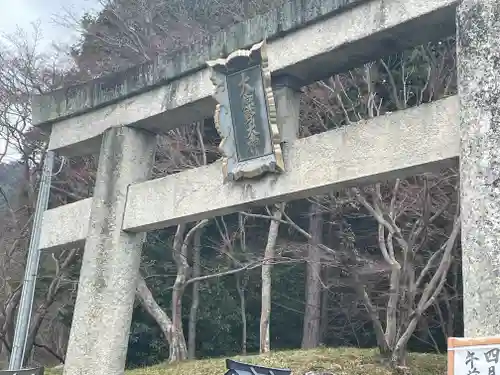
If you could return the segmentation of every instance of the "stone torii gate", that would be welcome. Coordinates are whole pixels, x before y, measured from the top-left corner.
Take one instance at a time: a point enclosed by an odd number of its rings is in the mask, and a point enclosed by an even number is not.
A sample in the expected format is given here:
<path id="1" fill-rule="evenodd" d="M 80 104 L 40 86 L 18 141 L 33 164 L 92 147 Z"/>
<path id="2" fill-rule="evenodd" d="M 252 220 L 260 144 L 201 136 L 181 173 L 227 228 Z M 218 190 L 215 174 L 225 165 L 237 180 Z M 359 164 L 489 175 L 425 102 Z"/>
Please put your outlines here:
<path id="1" fill-rule="evenodd" d="M 168 61 L 159 59 L 130 70 L 33 98 L 33 123 L 51 131 L 49 148 L 62 155 L 80 155 L 100 150 L 94 197 L 46 211 L 43 220 L 41 247 L 47 249 L 86 243 L 64 375 L 123 375 L 140 254 L 146 231 L 225 214 L 253 205 L 269 204 L 319 194 L 337 187 L 409 175 L 460 160 L 465 326 L 467 336 L 500 335 L 500 320 L 497 312 L 500 299 L 500 100 L 500 71 L 497 63 L 500 57 L 500 7 L 495 0 L 321 0 L 307 1 L 293 0 L 279 8 L 215 34 L 206 45 L 193 45 Z M 221 162 L 149 181 L 156 145 L 155 134 L 213 115 L 215 107 L 210 72 L 205 63 L 237 49 L 246 48 L 267 38 L 268 65 L 283 145 L 285 170 L 281 175 L 271 174 L 251 182 L 222 182 Z M 439 101 L 358 123 L 341 130 L 333 130 L 303 139 L 295 139 L 298 122 L 298 82 L 306 84 L 399 50 L 455 33 L 456 30 L 459 94 Z"/>

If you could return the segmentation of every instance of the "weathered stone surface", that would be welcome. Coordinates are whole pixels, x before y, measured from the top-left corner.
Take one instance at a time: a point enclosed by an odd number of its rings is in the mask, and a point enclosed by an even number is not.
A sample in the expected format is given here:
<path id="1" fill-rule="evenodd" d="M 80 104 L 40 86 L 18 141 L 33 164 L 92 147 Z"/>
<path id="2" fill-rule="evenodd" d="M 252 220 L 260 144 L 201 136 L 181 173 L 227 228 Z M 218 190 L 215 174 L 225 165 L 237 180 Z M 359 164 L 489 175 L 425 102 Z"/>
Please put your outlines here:
<path id="1" fill-rule="evenodd" d="M 99 78 L 81 85 L 64 88 L 41 96 L 35 96 L 33 100 L 33 124 L 38 124 L 107 104 L 112 102 L 148 89 L 154 86 L 204 68 L 206 61 L 225 56 L 235 50 L 248 47 L 266 38 L 272 40 L 298 28 L 303 27 L 326 16 L 330 16 L 348 7 L 367 0 L 315 0 L 311 1 L 291 0 L 285 4 L 264 14 L 232 26 L 215 34 L 180 51 L 174 56 L 162 56 L 153 61 L 135 66 L 127 70 Z"/>
<path id="2" fill-rule="evenodd" d="M 471 337 L 500 335 L 500 317 L 498 307 L 500 303 L 500 100 L 500 2 L 496 0 L 463 0 L 458 10 L 457 21 L 458 79 L 460 103 L 461 152 L 460 157 L 463 275 L 465 336 Z"/>
<path id="3" fill-rule="evenodd" d="M 145 233 L 126 233 L 121 230 L 126 201 L 128 185 L 149 179 L 153 163 L 156 142 L 155 135 L 139 130 L 124 127 L 109 129 L 104 135 L 99 162 L 94 195 L 92 202 L 89 229 L 82 264 L 75 308 L 63 375 L 123 375 L 134 299 L 142 245 L 145 237 Z"/>
<path id="4" fill-rule="evenodd" d="M 42 228 L 40 240 L 40 248 L 45 249 L 49 248 L 54 249 L 61 245 L 67 245 L 82 246 L 89 230 L 90 213 L 92 205 L 92 198 L 88 198 L 76 202 L 60 206 L 54 209 L 46 210 L 43 216 Z"/>
<path id="5" fill-rule="evenodd" d="M 456 0 L 372 0 L 358 5 L 347 10 L 300 28 L 268 43 L 269 68 L 274 76 L 285 74 L 299 78 L 306 84 L 388 54 L 436 38 L 454 33 Z M 107 128 L 127 124 L 157 132 L 164 131 L 214 115 L 215 102 L 212 96 L 213 88 L 208 68 L 186 75 L 140 94 L 85 114 L 53 123 L 49 148 L 68 155 L 96 152 L 95 141 Z"/>
<path id="6" fill-rule="evenodd" d="M 124 228 L 136 231 L 169 226 L 176 220 L 183 221 L 195 220 L 199 217 L 210 217 L 236 211 L 245 207 L 255 198 L 255 205 L 302 197 L 330 189 L 336 184 L 346 184 L 414 174 L 423 168 L 427 170 L 459 155 L 458 97 L 454 96 L 437 102 L 357 124 L 346 129 L 331 131 L 293 142 L 294 136 L 294 113 L 279 120 L 288 126 L 288 131 L 282 133 L 285 143 L 284 156 L 288 166 L 287 173 L 278 180 L 270 178 L 251 184 L 240 184 L 234 187 L 222 184 L 220 163 L 180 173 L 173 176 L 131 185 L 125 215 Z M 46 211 L 41 232 L 49 234 L 42 236 L 41 247 L 47 249 L 64 245 L 66 241 L 76 242 L 85 240 L 86 234 L 80 229 L 84 227 L 82 220 L 89 217 L 89 212 L 84 213 L 85 200 Z M 278 111 L 296 100 L 293 96 L 276 95 Z M 82 207 L 71 210 L 66 208 L 73 205 Z M 57 236 L 58 231 L 62 231 L 61 236 Z"/>

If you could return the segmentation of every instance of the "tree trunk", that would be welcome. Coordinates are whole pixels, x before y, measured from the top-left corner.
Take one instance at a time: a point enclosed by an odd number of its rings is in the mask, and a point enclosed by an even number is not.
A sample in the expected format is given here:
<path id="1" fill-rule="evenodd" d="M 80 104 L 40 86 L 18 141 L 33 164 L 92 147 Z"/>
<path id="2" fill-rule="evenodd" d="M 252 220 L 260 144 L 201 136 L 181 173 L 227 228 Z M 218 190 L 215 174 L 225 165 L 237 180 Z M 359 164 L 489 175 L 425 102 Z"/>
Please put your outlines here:
<path id="1" fill-rule="evenodd" d="M 143 307 L 159 326 L 169 346 L 169 360 L 173 362 L 185 359 L 187 358 L 187 349 L 181 325 L 180 331 L 174 331 L 174 323 L 161 307 L 156 302 L 143 277 L 139 275 L 136 292 L 136 296 Z"/>
<path id="2" fill-rule="evenodd" d="M 199 281 L 194 281 L 192 289 L 192 301 L 190 310 L 190 314 L 188 328 L 188 359 L 195 359 L 196 345 L 196 335 L 197 315 L 199 304 Z M 193 256 L 193 272 L 192 276 L 195 278 L 201 276 L 200 262 L 201 240 L 202 231 L 201 229 L 196 232 L 194 237 Z"/>
<path id="3" fill-rule="evenodd" d="M 269 328 L 271 309 L 271 286 L 272 264 L 275 254 L 275 248 L 280 222 L 282 215 L 282 210 L 284 210 L 285 204 L 281 203 L 274 208 L 273 215 L 274 220 L 271 220 L 269 229 L 267 242 L 264 255 L 264 261 L 262 267 L 261 309 L 260 328 L 260 353 L 266 353 L 270 351 L 270 326 Z"/>
<path id="4" fill-rule="evenodd" d="M 380 354 L 385 360 L 390 360 L 391 354 L 391 350 L 388 345 L 386 339 L 385 334 L 380 318 L 377 311 L 377 307 L 373 304 L 367 292 L 365 285 L 361 281 L 357 274 L 354 272 L 352 273 L 353 279 L 353 284 L 356 291 L 359 299 L 363 302 L 371 320 Z"/>
<path id="5" fill-rule="evenodd" d="M 395 346 L 397 338 L 398 322 L 398 312 L 402 312 L 399 308 L 400 288 L 401 268 L 400 270 L 399 264 L 395 262 L 394 264 L 391 264 L 391 271 L 389 293 L 389 299 L 387 304 L 386 321 L 386 328 L 385 333 L 386 341 L 389 347 L 392 348 Z"/>
<path id="6" fill-rule="evenodd" d="M 182 299 L 189 270 L 189 265 L 187 261 L 187 244 L 184 238 L 185 225 L 178 225 L 174 239 L 173 252 L 173 257 L 175 261 L 177 269 L 177 273 L 173 288 L 171 305 L 172 317 L 172 330 L 169 357 L 169 361 L 172 362 L 181 361 L 187 359 L 188 353 L 182 325 Z"/>
<path id="7" fill-rule="evenodd" d="M 172 300 L 172 320 L 173 324 L 172 337 L 170 348 L 170 356 L 169 361 L 173 362 L 185 360 L 188 356 L 186 343 L 183 331 L 182 320 L 182 299 L 189 269 L 185 256 L 188 255 L 183 253 L 180 258 L 184 259 L 177 267 L 177 276 L 173 287 Z"/>
<path id="8" fill-rule="evenodd" d="M 236 285 L 240 300 L 240 311 L 242 323 L 242 339 L 241 352 L 243 355 L 247 354 L 247 329 L 246 308 L 245 287 L 242 283 L 240 273 L 235 273 L 236 281 Z"/>
<path id="9" fill-rule="evenodd" d="M 320 343 L 321 302 L 321 254 L 317 244 L 322 243 L 322 218 L 319 205 L 312 203 L 310 209 L 310 218 L 309 231 L 311 235 L 311 240 L 309 241 L 307 262 L 306 297 L 305 311 L 303 325 L 302 348 L 306 349 L 318 347 Z"/>
<path id="10" fill-rule="evenodd" d="M 160 328 L 167 342 L 169 347 L 172 345 L 172 332 L 173 324 L 170 318 L 161 307 L 157 304 L 142 275 L 139 275 L 136 291 L 136 297 L 140 302 L 142 306 L 152 318 L 153 318 Z"/>
<path id="11" fill-rule="evenodd" d="M 170 348 L 170 354 L 169 361 L 172 362 L 181 361 L 187 359 L 188 356 L 187 347 L 183 331 L 182 320 L 182 299 L 184 290 L 184 286 L 181 281 L 178 284 L 177 280 L 174 286 L 172 300 L 172 316 L 173 326 L 171 343 Z"/>
<path id="12" fill-rule="evenodd" d="M 320 343 L 325 344 L 325 340 L 327 336 L 327 332 L 329 323 L 328 305 L 329 299 L 329 289 L 323 287 L 321 294 L 321 301 L 320 334 Z M 323 280 L 328 283 L 329 277 L 329 268 L 323 266 Z"/>

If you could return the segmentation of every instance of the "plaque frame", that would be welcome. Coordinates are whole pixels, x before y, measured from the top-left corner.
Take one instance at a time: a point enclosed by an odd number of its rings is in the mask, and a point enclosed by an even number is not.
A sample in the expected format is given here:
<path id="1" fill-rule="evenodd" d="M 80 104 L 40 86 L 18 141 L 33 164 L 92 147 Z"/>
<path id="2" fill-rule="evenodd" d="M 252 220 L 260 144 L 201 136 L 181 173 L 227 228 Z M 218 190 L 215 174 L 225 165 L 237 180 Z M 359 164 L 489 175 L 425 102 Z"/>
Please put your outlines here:
<path id="1" fill-rule="evenodd" d="M 281 173 L 285 171 L 281 142 L 281 135 L 279 130 L 276 106 L 271 81 L 271 71 L 269 70 L 266 40 L 255 44 L 248 50 L 237 50 L 233 52 L 226 58 L 221 58 L 207 62 L 211 74 L 210 79 L 214 86 L 213 98 L 217 101 L 214 117 L 215 126 L 221 138 L 219 149 L 223 155 L 222 160 L 222 170 L 224 182 L 258 178 L 267 173 Z M 263 96 L 267 114 L 267 124 L 262 123 L 262 127 L 267 126 L 270 131 L 261 137 L 269 146 L 269 152 L 247 160 L 241 160 L 238 149 L 236 130 L 236 124 L 232 114 L 231 99 L 228 86 L 228 77 L 238 73 L 243 73 L 246 69 L 260 67 Z M 262 113 L 263 108 L 259 108 Z"/>

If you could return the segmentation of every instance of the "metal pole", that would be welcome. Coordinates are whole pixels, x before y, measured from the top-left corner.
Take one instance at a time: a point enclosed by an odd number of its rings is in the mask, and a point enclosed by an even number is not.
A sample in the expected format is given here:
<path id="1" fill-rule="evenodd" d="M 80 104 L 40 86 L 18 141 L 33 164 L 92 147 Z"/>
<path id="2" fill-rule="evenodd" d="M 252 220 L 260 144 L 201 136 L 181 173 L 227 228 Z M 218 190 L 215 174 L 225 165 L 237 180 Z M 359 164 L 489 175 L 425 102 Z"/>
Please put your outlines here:
<path id="1" fill-rule="evenodd" d="M 8 370 L 20 370 L 23 365 L 23 361 L 25 353 L 27 337 L 28 336 L 31 316 L 40 255 L 39 243 L 40 239 L 43 215 L 48 205 L 51 183 L 52 172 L 54 160 L 54 153 L 49 150 L 46 154 L 41 178 L 35 211 L 28 253 L 21 297 L 17 317 L 14 337 Z"/>

